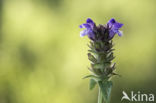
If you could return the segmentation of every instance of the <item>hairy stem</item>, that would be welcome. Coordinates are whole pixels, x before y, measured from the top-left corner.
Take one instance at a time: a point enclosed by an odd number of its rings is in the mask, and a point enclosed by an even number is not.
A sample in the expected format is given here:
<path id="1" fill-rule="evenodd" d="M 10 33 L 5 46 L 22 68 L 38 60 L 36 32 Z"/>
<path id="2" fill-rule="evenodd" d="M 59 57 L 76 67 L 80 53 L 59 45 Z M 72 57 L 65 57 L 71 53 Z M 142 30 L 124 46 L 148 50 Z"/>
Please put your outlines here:
<path id="1" fill-rule="evenodd" d="M 103 103 L 103 98 L 101 89 L 99 88 L 98 101 L 98 103 Z"/>

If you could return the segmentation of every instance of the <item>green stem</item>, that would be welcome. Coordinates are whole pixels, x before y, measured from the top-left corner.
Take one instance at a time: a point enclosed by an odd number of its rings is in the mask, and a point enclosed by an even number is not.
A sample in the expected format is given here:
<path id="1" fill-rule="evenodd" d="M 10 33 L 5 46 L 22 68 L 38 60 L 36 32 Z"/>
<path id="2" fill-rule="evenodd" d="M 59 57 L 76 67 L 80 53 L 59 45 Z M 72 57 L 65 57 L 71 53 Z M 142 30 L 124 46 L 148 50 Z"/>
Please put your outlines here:
<path id="1" fill-rule="evenodd" d="M 99 90 L 98 99 L 98 103 L 103 103 L 103 99 L 102 92 L 99 86 Z"/>

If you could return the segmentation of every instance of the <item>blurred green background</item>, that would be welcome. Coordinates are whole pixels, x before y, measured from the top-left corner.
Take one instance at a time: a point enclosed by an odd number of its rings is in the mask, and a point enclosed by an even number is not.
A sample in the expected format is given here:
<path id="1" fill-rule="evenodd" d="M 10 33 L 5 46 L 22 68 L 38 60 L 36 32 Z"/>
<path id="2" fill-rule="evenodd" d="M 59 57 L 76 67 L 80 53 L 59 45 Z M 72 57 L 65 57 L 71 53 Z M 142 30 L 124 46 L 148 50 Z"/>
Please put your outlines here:
<path id="1" fill-rule="evenodd" d="M 113 17 L 118 21 L 124 24 L 123 30 L 125 35 L 122 37 L 115 36 L 114 40 L 115 46 L 115 55 L 116 57 L 114 61 L 117 63 L 117 67 L 116 72 L 122 75 L 122 77 L 116 77 L 112 79 L 114 83 L 111 99 L 112 97 L 111 103 L 121 103 L 122 91 L 125 90 L 128 94 L 131 91 L 139 91 L 142 93 L 156 93 L 156 82 L 155 78 L 156 68 L 156 39 L 156 10 L 156 0 L 0 0 L 0 103 L 97 103 L 97 87 L 93 91 L 89 91 L 88 86 L 89 81 L 81 78 L 90 73 L 87 69 L 89 62 L 87 58 L 87 45 L 88 41 L 88 37 L 80 38 L 78 33 L 83 29 L 79 29 L 79 25 L 85 22 L 86 18 L 90 17 L 98 24 L 105 24 L 109 19 Z"/>

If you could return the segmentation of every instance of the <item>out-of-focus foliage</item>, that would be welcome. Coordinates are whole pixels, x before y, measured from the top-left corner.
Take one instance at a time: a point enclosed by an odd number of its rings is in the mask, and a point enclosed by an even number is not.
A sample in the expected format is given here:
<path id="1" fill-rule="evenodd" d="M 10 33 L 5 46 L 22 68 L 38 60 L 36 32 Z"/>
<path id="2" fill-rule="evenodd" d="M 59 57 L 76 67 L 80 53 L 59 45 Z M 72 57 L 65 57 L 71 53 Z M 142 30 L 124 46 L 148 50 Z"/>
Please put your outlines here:
<path id="1" fill-rule="evenodd" d="M 88 16 L 98 23 L 105 24 L 109 19 L 113 17 L 118 21 L 124 23 L 123 30 L 125 35 L 121 38 L 116 36 L 114 40 L 115 44 L 115 53 L 117 65 L 117 72 L 123 76 L 121 78 L 117 77 L 112 79 L 114 83 L 111 103 L 120 103 L 123 90 L 127 91 L 140 91 L 146 93 L 156 93 L 156 84 L 155 80 L 156 64 L 155 62 L 156 50 L 155 44 L 156 24 L 155 20 L 156 16 L 156 11 L 155 0 L 0 0 L 0 103 L 96 103 L 97 99 L 97 90 L 89 91 L 88 86 L 88 80 L 82 80 L 82 77 L 88 73 L 87 66 L 89 66 L 89 62 L 87 59 L 87 45 L 88 41 L 87 37 L 81 39 L 79 36 L 80 28 L 79 30 L 78 25 L 83 23 Z"/>

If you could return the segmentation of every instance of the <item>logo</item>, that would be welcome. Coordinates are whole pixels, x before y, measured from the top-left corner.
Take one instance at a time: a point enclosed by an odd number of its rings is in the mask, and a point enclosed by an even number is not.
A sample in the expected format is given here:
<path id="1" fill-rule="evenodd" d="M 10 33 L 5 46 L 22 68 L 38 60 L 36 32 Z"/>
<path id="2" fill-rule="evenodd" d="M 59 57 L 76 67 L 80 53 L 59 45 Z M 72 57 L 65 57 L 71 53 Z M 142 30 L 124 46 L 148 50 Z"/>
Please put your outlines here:
<path id="1" fill-rule="evenodd" d="M 121 101 L 125 100 L 132 101 L 136 101 L 141 102 L 139 101 L 149 102 L 153 102 L 154 100 L 154 94 L 147 94 L 141 93 L 139 90 L 136 94 L 134 91 L 131 91 L 130 95 L 129 95 L 124 91 L 122 92 L 123 96 L 121 99 Z"/>

